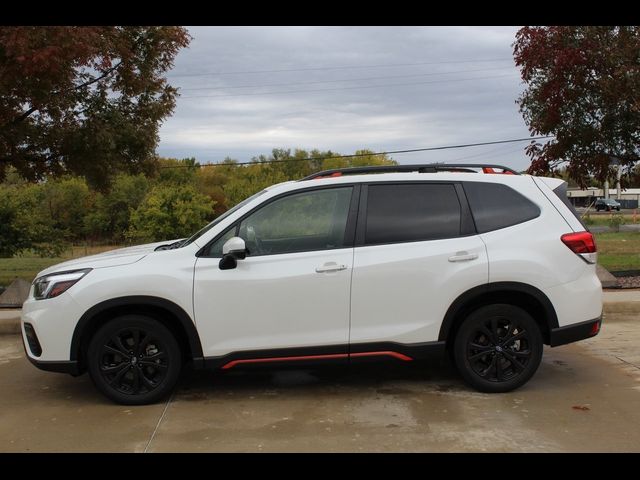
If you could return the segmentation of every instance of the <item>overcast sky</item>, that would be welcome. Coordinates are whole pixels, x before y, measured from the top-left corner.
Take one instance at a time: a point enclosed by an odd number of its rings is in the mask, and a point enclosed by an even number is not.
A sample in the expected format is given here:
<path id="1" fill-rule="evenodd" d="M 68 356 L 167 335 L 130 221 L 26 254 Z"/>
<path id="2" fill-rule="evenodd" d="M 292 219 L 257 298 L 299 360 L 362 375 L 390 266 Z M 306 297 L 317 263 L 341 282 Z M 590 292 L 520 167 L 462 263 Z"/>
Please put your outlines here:
<path id="1" fill-rule="evenodd" d="M 512 57 L 512 45 L 518 27 L 190 27 L 191 45 L 179 53 L 168 79 L 181 90 L 175 111 L 160 129 L 159 155 L 179 158 L 195 156 L 200 163 L 218 162 L 228 156 L 244 162 L 259 154 L 269 154 L 273 148 L 314 148 L 348 154 L 363 148 L 386 151 L 529 137 L 529 133 L 515 102 L 523 87 Z M 399 163 L 422 163 L 448 161 L 499 163 L 519 169 L 527 168 L 529 161 L 522 151 L 527 142 L 443 151 L 392 155 Z"/>

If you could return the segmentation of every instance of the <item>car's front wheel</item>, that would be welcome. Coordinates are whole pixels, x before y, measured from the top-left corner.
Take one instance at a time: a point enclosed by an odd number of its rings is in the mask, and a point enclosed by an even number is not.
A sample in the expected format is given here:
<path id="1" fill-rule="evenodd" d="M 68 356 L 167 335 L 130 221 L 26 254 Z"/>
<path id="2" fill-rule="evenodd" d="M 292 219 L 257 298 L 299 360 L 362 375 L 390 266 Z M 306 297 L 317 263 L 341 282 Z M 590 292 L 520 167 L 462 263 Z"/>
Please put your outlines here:
<path id="1" fill-rule="evenodd" d="M 482 307 L 472 313 L 464 320 L 457 333 L 454 343 L 454 359 L 459 372 L 467 383 L 479 391 L 493 393 L 511 391 L 521 386 L 531 378 L 540 364 L 543 348 L 543 342 L 539 327 L 531 316 L 521 308 L 505 304 L 497 304 Z"/>
<path id="2" fill-rule="evenodd" d="M 112 320 L 98 330 L 91 340 L 87 352 L 88 371 L 95 386 L 110 399 L 120 404 L 137 405 L 153 403 L 168 395 L 174 388 L 178 380 L 182 365 L 180 348 L 172 333 L 161 323 L 152 318 L 140 315 L 125 315 Z"/>

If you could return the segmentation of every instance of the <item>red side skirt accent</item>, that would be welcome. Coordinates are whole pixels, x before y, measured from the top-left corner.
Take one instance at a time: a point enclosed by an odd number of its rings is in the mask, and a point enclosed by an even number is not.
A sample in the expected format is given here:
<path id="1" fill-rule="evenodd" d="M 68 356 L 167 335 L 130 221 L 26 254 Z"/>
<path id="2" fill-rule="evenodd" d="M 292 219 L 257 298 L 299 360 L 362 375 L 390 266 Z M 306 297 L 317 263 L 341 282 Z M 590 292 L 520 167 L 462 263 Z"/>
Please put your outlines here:
<path id="1" fill-rule="evenodd" d="M 288 361 L 320 360 L 329 359 L 335 359 L 351 357 L 385 356 L 389 356 L 404 361 L 410 361 L 414 360 L 410 357 L 400 353 L 391 351 L 378 351 L 374 352 L 361 352 L 349 354 L 336 354 L 314 355 L 301 356 L 281 357 L 276 357 L 249 359 L 242 359 L 230 361 L 224 365 L 221 369 L 230 369 L 237 365 L 251 363 L 260 363 Z"/>
<path id="2" fill-rule="evenodd" d="M 354 357 L 380 356 L 389 356 L 404 361 L 411 361 L 414 359 L 398 352 L 388 351 L 378 351 L 376 352 L 369 352 L 353 353 L 349 356 Z"/>

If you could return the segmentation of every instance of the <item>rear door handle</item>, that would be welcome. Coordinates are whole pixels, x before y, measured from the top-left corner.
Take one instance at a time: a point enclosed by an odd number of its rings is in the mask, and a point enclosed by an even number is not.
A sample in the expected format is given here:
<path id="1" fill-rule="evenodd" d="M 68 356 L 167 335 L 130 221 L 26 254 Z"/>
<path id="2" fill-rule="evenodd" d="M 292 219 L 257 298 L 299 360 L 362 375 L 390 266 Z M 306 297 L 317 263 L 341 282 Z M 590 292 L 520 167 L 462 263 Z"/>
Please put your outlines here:
<path id="1" fill-rule="evenodd" d="M 315 271 L 318 273 L 322 273 L 339 271 L 347 269 L 347 265 L 341 264 L 339 265 L 334 262 L 330 262 L 316 268 Z"/>
<path id="2" fill-rule="evenodd" d="M 450 257 L 449 257 L 448 261 L 451 262 L 457 262 L 468 261 L 473 260 L 478 258 L 478 254 L 474 253 L 470 253 L 463 251 L 459 252 L 456 252 L 456 254 Z"/>

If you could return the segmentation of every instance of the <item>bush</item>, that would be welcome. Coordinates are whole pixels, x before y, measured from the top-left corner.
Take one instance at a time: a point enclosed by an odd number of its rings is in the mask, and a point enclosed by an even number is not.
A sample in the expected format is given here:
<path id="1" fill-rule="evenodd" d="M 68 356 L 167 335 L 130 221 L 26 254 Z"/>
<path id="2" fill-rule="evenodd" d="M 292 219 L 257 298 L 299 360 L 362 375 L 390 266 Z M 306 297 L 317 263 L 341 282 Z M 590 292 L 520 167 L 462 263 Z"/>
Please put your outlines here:
<path id="1" fill-rule="evenodd" d="M 61 232 L 56 229 L 50 214 L 43 208 L 44 202 L 43 189 L 38 185 L 27 185 L 23 186 L 0 186 L 0 257 L 9 258 L 27 250 L 31 250 L 38 255 L 43 256 L 56 255 L 63 251 L 65 247 Z"/>
<path id="2" fill-rule="evenodd" d="M 209 219 L 213 217 L 213 209 L 214 203 L 208 196 L 197 192 L 193 186 L 187 185 L 157 185 L 152 188 L 138 208 L 131 213 L 130 227 L 126 237 L 134 241 L 157 241 L 183 238 L 189 236 L 205 225 Z"/>
<path id="3" fill-rule="evenodd" d="M 609 216 L 608 224 L 613 231 L 618 232 L 620 231 L 620 226 L 626 223 L 625 216 L 620 213 L 613 214 L 613 213 Z"/>

